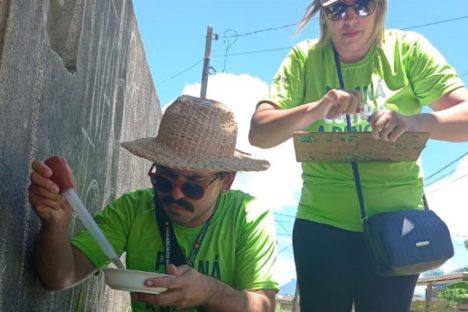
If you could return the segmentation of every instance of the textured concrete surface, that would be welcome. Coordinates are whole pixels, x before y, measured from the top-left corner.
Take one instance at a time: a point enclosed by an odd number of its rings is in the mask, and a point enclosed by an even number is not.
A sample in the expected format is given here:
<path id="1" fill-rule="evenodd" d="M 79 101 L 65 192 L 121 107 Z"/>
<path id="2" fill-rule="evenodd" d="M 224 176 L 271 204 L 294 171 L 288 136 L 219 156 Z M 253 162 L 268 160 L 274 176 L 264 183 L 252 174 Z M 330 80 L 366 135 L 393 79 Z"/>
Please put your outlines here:
<path id="1" fill-rule="evenodd" d="M 38 219 L 28 204 L 27 189 L 29 182 L 30 164 L 33 159 L 44 159 L 52 155 L 60 155 L 66 157 L 75 175 L 78 185 L 77 191 L 85 204 L 94 215 L 104 204 L 127 190 L 148 185 L 146 174 L 149 163 L 138 159 L 119 147 L 119 142 L 144 136 L 155 135 L 161 114 L 157 97 L 149 71 L 130 0 L 0 0 L 0 242 L 0 311 L 122 311 L 128 300 L 128 295 L 123 292 L 112 292 L 104 285 L 102 275 L 94 276 L 83 284 L 67 291 L 52 293 L 43 290 L 32 266 L 33 246 L 40 224 Z M 75 217 L 70 224 L 70 233 L 76 233 L 81 227 L 81 223 Z"/>

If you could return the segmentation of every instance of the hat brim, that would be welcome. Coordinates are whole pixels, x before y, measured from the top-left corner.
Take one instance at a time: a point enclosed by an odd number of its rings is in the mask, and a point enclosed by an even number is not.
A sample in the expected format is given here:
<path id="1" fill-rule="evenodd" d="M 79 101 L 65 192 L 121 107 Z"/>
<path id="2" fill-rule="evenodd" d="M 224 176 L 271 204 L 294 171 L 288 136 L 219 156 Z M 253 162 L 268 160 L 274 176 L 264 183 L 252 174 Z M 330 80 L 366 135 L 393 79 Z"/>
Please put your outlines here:
<path id="1" fill-rule="evenodd" d="M 262 171 L 268 169 L 270 165 L 267 160 L 259 159 L 247 153 L 238 150 L 230 157 L 215 156 L 199 158 L 197 155 L 189 155 L 182 153 L 185 151 L 174 151 L 169 149 L 165 146 L 161 146 L 156 142 L 156 138 L 144 138 L 122 143 L 120 145 L 133 154 L 146 159 L 154 163 L 176 169 L 191 170 L 201 170 L 224 171 L 230 172 L 239 171 Z"/>

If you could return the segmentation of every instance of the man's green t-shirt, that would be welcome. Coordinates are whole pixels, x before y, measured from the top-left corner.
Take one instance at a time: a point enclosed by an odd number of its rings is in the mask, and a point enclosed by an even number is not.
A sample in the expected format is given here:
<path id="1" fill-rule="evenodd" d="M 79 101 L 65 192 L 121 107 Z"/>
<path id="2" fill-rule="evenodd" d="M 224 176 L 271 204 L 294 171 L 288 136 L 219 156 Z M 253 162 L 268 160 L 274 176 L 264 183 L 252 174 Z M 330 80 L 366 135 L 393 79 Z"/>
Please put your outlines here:
<path id="1" fill-rule="evenodd" d="M 229 191 L 220 196 L 218 206 L 213 216 L 194 263 L 194 268 L 200 272 L 218 279 L 236 289 L 243 290 L 278 289 L 278 284 L 273 278 L 273 274 L 276 257 L 276 243 L 274 219 L 270 210 L 263 206 L 254 197 L 239 191 Z M 152 188 L 127 193 L 107 206 L 95 219 L 119 256 L 126 251 L 126 265 L 128 269 L 165 273 L 164 247 L 155 215 L 154 192 Z M 72 239 L 72 244 L 84 253 L 97 268 L 105 267 L 109 262 L 90 234 L 85 230 Z M 186 228 L 174 224 L 176 238 L 187 260 L 196 238 L 202 227 Z M 157 311 L 159 310 L 140 302 L 132 302 L 132 311 Z"/>
<path id="2" fill-rule="evenodd" d="M 395 30 L 387 30 L 384 35 L 385 41 L 379 46 L 372 48 L 364 58 L 358 62 L 350 64 L 341 63 L 343 77 L 346 90 L 358 90 L 362 95 L 361 112 L 351 116 L 353 131 L 364 132 L 372 130 L 367 118 L 377 111 L 385 109 L 395 111 L 406 116 L 420 113 L 423 107 L 431 104 L 444 95 L 458 88 L 463 87 L 463 83 L 453 68 L 449 66 L 441 54 L 423 37 L 413 32 L 406 32 Z M 303 189 L 298 209 L 297 218 L 309 220 L 330 225 L 352 231 L 362 231 L 360 215 L 354 179 L 350 164 L 346 163 L 325 163 L 303 162 L 302 166 L 303 170 Z M 281 109 L 287 109 L 320 99 L 331 89 L 340 89 L 331 42 L 318 46 L 316 40 L 306 40 L 295 46 L 282 63 L 272 82 L 268 100 L 277 103 Z M 369 162 L 359 164 L 360 175 L 366 211 L 371 215 L 385 211 L 422 208 L 423 183 L 419 163 L 413 162 L 387 163 Z M 305 130 L 315 132 L 342 132 L 346 130 L 346 121 L 344 117 L 333 120 L 320 120 L 313 123 Z"/>

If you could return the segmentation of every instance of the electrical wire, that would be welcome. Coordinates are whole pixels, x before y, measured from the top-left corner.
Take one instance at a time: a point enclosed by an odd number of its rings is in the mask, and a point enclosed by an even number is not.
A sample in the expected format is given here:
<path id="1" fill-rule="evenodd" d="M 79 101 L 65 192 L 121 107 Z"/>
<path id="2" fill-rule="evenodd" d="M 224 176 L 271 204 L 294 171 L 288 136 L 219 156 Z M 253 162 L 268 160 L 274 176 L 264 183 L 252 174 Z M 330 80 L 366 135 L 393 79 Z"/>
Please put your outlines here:
<path id="1" fill-rule="evenodd" d="M 290 235 L 291 233 L 290 234 L 290 229 L 286 228 L 287 227 L 283 225 L 282 222 L 281 222 L 277 220 L 275 220 L 278 225 L 280 225 L 280 226 L 286 233 L 286 234 Z"/>
<path id="2" fill-rule="evenodd" d="M 223 35 L 225 39 L 242 37 L 270 31 L 274 31 L 293 27 L 298 25 L 296 24 L 289 24 L 281 26 L 262 29 L 240 34 L 235 33 L 234 35 Z M 215 55 L 212 57 L 219 57 L 236 56 L 252 54 L 272 52 L 276 51 L 285 50 L 289 50 L 293 47 L 289 46 L 290 47 L 284 47 L 268 49 L 250 51 L 234 53 L 228 54 L 226 48 L 226 53 L 222 55 Z M 468 15 L 457 17 L 455 18 L 445 19 L 433 22 L 422 24 L 401 28 L 403 30 L 407 30 L 430 26 L 444 23 L 456 21 L 464 19 L 468 19 Z M 195 63 L 186 68 L 179 72 L 161 81 L 156 83 L 160 85 L 177 77 L 190 70 L 202 62 L 203 62 L 203 58 Z M 460 76 L 461 77 L 468 75 L 468 71 Z M 224 68 L 227 66 L 224 64 Z"/>
<path id="3" fill-rule="evenodd" d="M 449 176 L 454 173 L 455 170 L 452 170 L 444 174 L 437 179 L 433 181 L 427 182 L 425 182 L 425 187 L 428 187 Z"/>
<path id="4" fill-rule="evenodd" d="M 222 55 L 215 55 L 212 57 L 219 57 L 232 56 L 236 56 L 250 54 L 254 54 L 270 52 L 282 50 L 289 50 L 293 47 L 291 46 L 287 47 L 273 48 L 272 49 L 258 50 L 242 52 L 237 53 L 233 53 Z"/>
<path id="5" fill-rule="evenodd" d="M 225 72 L 228 53 L 228 52 L 232 45 L 234 45 L 237 41 L 238 36 L 236 31 L 232 29 L 229 29 L 224 32 L 224 38 L 226 38 L 222 41 L 227 44 L 226 49 L 224 55 L 224 62 L 222 72 Z M 227 36 L 225 35 L 229 32 L 232 32 L 236 35 L 231 36 Z M 231 42 L 230 38 L 234 38 Z"/>
<path id="6" fill-rule="evenodd" d="M 201 59 L 200 60 L 186 68 L 179 72 L 163 80 L 156 83 L 156 84 L 160 85 L 177 77 L 190 70 L 205 60 Z"/>
<path id="7" fill-rule="evenodd" d="M 274 212 L 274 215 L 277 216 L 282 216 L 291 218 L 295 219 L 297 217 L 294 215 L 284 214 L 282 213 Z"/>
<path id="8" fill-rule="evenodd" d="M 456 179 L 451 180 L 444 185 L 444 187 L 448 185 L 452 184 L 468 176 L 468 173 L 466 173 L 461 176 L 456 178 Z M 429 192 L 431 194 L 436 192 L 442 189 L 440 188 L 442 187 L 437 187 L 439 188 L 434 189 Z"/>
<path id="9" fill-rule="evenodd" d="M 278 254 L 280 254 L 287 250 L 288 249 L 292 247 L 293 246 L 289 245 L 284 247 L 279 251 L 278 250 Z"/>
<path id="10" fill-rule="evenodd" d="M 225 35 L 222 37 L 226 39 L 231 38 L 236 38 L 246 36 L 248 36 L 264 32 L 273 31 L 289 28 L 291 28 L 299 25 L 297 24 L 287 24 L 289 25 L 285 25 L 276 27 L 262 29 L 249 32 L 241 34 L 227 35 Z"/>
<path id="11" fill-rule="evenodd" d="M 228 54 L 222 55 L 216 55 L 213 57 L 219 57 L 224 56 L 222 57 L 231 56 L 236 56 L 250 54 L 263 53 L 276 51 L 281 50 L 289 50 L 293 47 L 290 46 L 289 47 L 271 48 L 273 49 L 258 50 L 242 52 Z M 468 16 L 462 16 L 460 17 L 454 18 L 441 20 L 429 23 L 422 24 L 401 28 L 403 30 L 407 30 L 419 28 L 424 27 L 450 22 L 456 21 L 464 19 L 468 19 Z M 256 31 L 248 33 L 245 34 L 235 35 L 237 37 L 256 33 Z M 292 23 L 291 25 L 287 25 L 279 27 L 277 28 L 279 29 L 284 28 L 284 27 L 293 25 Z M 468 71 L 461 76 L 462 77 L 468 74 Z M 271 30 L 276 29 L 271 27 Z M 260 32 L 264 30 L 261 30 L 257 32 Z"/>
<path id="12" fill-rule="evenodd" d="M 430 175 L 425 179 L 428 180 L 430 179 L 444 170 L 463 158 L 467 155 L 468 155 L 468 152 L 467 152 L 462 155 L 458 157 L 446 165 Z"/>
<path id="13" fill-rule="evenodd" d="M 222 37 L 226 39 L 230 38 L 234 38 L 253 35 L 264 32 L 280 30 L 299 26 L 297 25 L 299 24 L 295 23 L 293 24 L 290 24 L 279 26 L 268 28 L 257 30 L 240 34 L 229 35 L 225 35 Z M 401 28 L 402 30 L 406 30 L 424 27 L 449 22 L 460 20 L 468 18 L 468 16 L 462 16 L 460 17 L 452 18 L 428 23 L 411 26 Z M 314 18 L 310 20 L 319 20 L 316 18 Z"/>
<path id="14" fill-rule="evenodd" d="M 399 29 L 406 30 L 414 29 L 418 28 L 430 26 L 434 25 L 439 24 L 456 21 L 468 18 L 468 15 L 464 15 L 466 16 L 462 16 L 454 18 L 446 19 L 428 23 L 411 26 L 402 28 Z"/>

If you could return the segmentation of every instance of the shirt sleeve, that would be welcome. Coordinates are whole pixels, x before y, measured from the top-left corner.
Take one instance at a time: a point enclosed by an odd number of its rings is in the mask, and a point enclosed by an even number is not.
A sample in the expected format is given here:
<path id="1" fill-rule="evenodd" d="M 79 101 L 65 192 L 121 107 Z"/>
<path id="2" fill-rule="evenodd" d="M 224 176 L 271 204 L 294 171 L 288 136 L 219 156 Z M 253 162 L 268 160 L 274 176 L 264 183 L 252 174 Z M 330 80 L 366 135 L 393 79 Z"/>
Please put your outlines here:
<path id="1" fill-rule="evenodd" d="M 436 101 L 441 97 L 456 89 L 464 86 L 463 82 L 458 75 L 453 67 L 449 65 L 440 52 L 426 39 L 417 33 L 408 33 L 415 36 L 414 40 L 411 44 L 408 65 L 408 75 L 412 85 L 413 91 L 422 105 L 430 105 Z"/>
<path id="2" fill-rule="evenodd" d="M 242 227 L 243 227 L 240 237 L 240 241 L 236 253 L 236 261 L 235 284 L 241 289 L 253 290 L 268 289 L 279 290 L 278 284 L 274 277 L 277 256 L 275 227 L 273 215 L 269 209 L 265 209 L 258 200 L 253 199 L 246 203 L 246 217 L 243 221 Z"/>
<path id="3" fill-rule="evenodd" d="M 314 44 L 315 40 L 305 40 L 293 47 L 281 64 L 274 77 L 269 90 L 269 97 L 267 100 L 275 103 L 282 109 L 291 108 L 303 104 L 304 100 L 305 84 L 305 66 L 310 46 Z"/>

